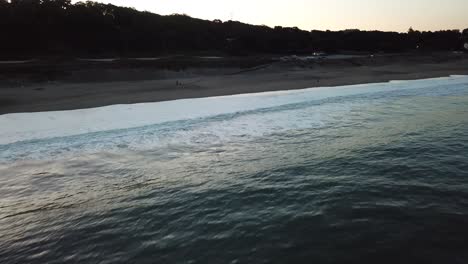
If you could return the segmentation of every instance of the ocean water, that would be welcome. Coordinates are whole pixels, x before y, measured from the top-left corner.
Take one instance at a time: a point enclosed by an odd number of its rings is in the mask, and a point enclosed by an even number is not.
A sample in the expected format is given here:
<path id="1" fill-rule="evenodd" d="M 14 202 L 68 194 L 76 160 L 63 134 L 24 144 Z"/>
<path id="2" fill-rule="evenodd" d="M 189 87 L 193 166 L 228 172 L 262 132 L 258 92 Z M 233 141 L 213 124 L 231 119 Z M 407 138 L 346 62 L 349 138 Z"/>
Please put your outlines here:
<path id="1" fill-rule="evenodd" d="M 73 111 L 13 114 L 0 116 L 0 263 L 468 263 L 468 75 L 443 78 L 293 91 L 219 97 L 133 105 L 121 105 Z"/>

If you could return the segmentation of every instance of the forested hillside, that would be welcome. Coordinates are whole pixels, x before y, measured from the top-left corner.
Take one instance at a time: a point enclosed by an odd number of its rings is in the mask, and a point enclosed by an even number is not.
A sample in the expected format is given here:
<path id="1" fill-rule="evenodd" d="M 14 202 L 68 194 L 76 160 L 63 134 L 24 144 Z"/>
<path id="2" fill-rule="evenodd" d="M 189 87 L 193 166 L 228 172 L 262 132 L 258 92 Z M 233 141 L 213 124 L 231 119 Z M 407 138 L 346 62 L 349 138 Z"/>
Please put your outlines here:
<path id="1" fill-rule="evenodd" d="M 250 25 L 235 21 L 210 21 L 192 18 L 185 15 L 177 15 L 163 16 L 147 12 L 138 11 L 134 9 L 93 2 L 80 2 L 72 5 L 70 0 L 0 0 L 0 26 L 2 33 L 0 44 L 0 58 L 20 58 L 43 56 L 141 56 L 180 53 L 218 52 L 235 55 L 266 53 L 284 54 L 288 53 L 335 52 L 345 51 L 396 52 L 415 50 L 463 50 L 463 38 L 468 38 L 468 29 L 431 32 L 421 32 L 410 29 L 407 33 L 349 30 L 333 32 L 329 31 L 306 31 L 295 28 L 276 27 L 272 28 L 266 26 Z"/>

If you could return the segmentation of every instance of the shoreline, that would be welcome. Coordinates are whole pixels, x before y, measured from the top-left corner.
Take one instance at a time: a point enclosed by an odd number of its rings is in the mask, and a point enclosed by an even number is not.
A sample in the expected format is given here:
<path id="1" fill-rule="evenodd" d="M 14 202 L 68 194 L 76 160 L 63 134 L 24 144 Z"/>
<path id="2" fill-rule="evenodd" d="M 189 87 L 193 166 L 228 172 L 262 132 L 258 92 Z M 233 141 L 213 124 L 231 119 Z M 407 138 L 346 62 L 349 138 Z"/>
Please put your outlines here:
<path id="1" fill-rule="evenodd" d="M 422 90 L 429 87 L 436 87 L 440 85 L 467 85 L 468 75 L 406 81 L 396 81 L 388 83 L 380 83 L 349 85 L 343 86 L 309 88 L 297 90 L 288 90 L 198 98 L 146 103 L 140 103 L 125 105 L 111 105 L 94 108 L 78 109 L 63 111 L 37 112 L 33 113 L 13 113 L 0 116 L 0 145 L 9 145 L 17 142 L 74 136 L 97 133 L 104 131 L 133 129 L 162 124 L 169 126 L 179 121 L 188 122 L 196 122 L 205 118 L 249 112 L 248 113 L 270 109 L 280 108 L 286 105 L 294 105 L 312 101 L 323 102 L 328 102 L 334 98 L 339 98 L 351 96 L 360 96 L 377 92 L 396 92 L 411 89 Z"/>
<path id="2" fill-rule="evenodd" d="M 53 81 L 41 82 L 27 82 L 20 78 L 9 78 L 0 82 L 0 115 L 11 113 L 36 112 L 83 109 L 120 104 L 127 104 L 157 102 L 184 99 L 209 97 L 311 88 L 388 82 L 394 80 L 412 80 L 443 77 L 454 75 L 468 75 L 468 56 L 463 54 L 456 56 L 416 56 L 410 57 L 403 55 L 327 60 L 275 62 L 243 68 L 235 66 L 211 67 L 188 67 L 182 70 L 174 70 L 155 68 L 149 66 L 137 67 L 105 68 L 101 67 L 72 69 L 63 77 Z"/>

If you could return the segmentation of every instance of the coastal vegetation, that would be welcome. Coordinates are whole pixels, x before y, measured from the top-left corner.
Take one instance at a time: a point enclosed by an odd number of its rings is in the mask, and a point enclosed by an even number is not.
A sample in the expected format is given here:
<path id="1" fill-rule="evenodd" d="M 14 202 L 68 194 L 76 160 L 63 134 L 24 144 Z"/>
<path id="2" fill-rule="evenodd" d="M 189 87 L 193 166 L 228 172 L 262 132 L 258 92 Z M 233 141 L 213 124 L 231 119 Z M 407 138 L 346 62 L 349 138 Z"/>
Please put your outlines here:
<path id="1" fill-rule="evenodd" d="M 356 29 L 337 31 L 302 30 L 296 27 L 291 28 L 278 26 L 273 28 L 262 25 L 251 25 L 236 21 L 206 20 L 198 19 L 182 14 L 177 14 L 165 16 L 124 7 L 88 1 L 72 4 L 70 0 L 0 0 L 0 24 L 3 41 L 0 41 L 0 59 L 11 59 L 37 57 L 76 57 L 80 56 L 103 57 L 158 56 L 162 54 L 189 53 L 215 53 L 237 55 L 266 54 L 309 54 L 313 52 L 385 52 L 426 51 L 449 51 L 462 50 L 468 38 L 468 30 L 448 30 L 433 32 L 423 32 L 411 29 L 407 33 L 372 31 L 362 31 Z"/>

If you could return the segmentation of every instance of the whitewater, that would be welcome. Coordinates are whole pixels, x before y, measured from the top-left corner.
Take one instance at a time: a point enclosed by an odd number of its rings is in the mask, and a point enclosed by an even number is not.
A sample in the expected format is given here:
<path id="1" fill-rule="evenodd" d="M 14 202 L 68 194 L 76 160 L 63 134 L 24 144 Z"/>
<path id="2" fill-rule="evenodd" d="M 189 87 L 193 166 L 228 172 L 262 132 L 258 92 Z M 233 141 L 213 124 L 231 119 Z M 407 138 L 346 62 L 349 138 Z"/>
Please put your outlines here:
<path id="1" fill-rule="evenodd" d="M 124 105 L 114 105 L 88 109 L 0 115 L 0 263 L 302 263 L 306 262 L 323 263 L 463 263 L 467 261 L 466 240 L 468 230 L 468 76 L 451 76 L 441 78 L 283 91 Z"/>

